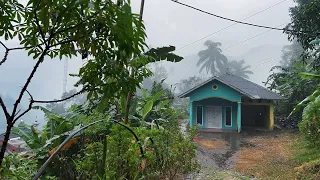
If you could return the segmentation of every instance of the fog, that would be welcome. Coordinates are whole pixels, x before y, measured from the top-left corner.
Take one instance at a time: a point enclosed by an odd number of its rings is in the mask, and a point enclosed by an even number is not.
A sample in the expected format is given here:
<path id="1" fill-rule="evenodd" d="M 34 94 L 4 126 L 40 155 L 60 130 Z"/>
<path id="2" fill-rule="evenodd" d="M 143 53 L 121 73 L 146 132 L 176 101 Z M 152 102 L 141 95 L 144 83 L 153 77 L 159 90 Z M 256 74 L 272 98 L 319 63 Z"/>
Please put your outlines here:
<path id="1" fill-rule="evenodd" d="M 146 28 L 148 38 L 146 43 L 152 47 L 157 47 L 169 45 L 174 45 L 177 49 L 175 53 L 186 58 L 182 61 L 176 64 L 165 62 L 161 63 L 167 70 L 169 74 L 166 83 L 172 85 L 176 84 L 182 79 L 195 75 L 200 76 L 199 69 L 196 65 L 198 59 L 197 54 L 199 51 L 205 49 L 203 43 L 207 40 L 217 41 L 222 43 L 223 54 L 233 60 L 239 60 L 244 59 L 246 63 L 252 66 L 251 70 L 255 73 L 250 76 L 250 80 L 261 85 L 266 79 L 269 74 L 270 67 L 278 64 L 281 53 L 282 46 L 289 44 L 287 36 L 280 31 L 271 30 L 238 24 L 210 36 L 209 35 L 234 23 L 233 22 L 225 21 L 180 5 L 168 0 L 145 0 L 145 6 L 143 18 Z M 262 1 L 252 0 L 180 0 L 180 1 L 204 10 L 223 16 L 239 20 L 252 16 L 244 21 L 269 26 L 282 27 L 290 21 L 288 10 L 294 4 L 292 0 L 266 0 Z M 8 61 L 0 67 L 0 94 L 9 98 L 16 99 L 32 68 L 35 62 L 23 51 L 13 51 L 9 53 Z M 41 65 L 30 85 L 28 89 L 34 97 L 34 99 L 45 100 L 49 100 L 60 97 L 63 91 L 63 71 L 64 62 L 58 59 L 47 59 Z M 77 73 L 83 62 L 80 58 L 74 58 L 69 60 L 68 73 Z M 44 121 L 40 112 L 29 112 L 31 113 L 23 118 L 28 123 L 33 122 L 37 117 L 38 121 Z M 134 13 L 139 13 L 140 4 L 140 0 L 131 0 Z M 68 77 L 68 90 L 72 89 L 76 79 Z M 9 47 L 18 46 L 16 41 L 4 42 Z M 22 109 L 27 107 L 28 99 L 27 93 L 23 99 L 23 105 Z M 0 133 L 4 128 L 4 119 L 0 116 Z M 4 49 L 1 45 L 0 50 L 1 58 L 4 53 Z M 257 14 L 256 13 L 265 9 L 275 4 L 275 6 Z M 13 102 L 8 100 L 7 105 L 13 107 Z M 201 76 L 210 77 L 210 75 L 203 74 Z"/>

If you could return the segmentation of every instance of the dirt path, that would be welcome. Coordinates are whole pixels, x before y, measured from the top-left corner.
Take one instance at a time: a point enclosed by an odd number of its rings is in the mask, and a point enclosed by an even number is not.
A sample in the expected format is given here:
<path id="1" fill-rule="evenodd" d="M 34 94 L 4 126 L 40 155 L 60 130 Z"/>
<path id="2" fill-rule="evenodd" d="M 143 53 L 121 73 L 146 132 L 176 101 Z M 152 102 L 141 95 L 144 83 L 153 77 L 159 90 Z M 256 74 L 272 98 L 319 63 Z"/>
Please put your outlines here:
<path id="1" fill-rule="evenodd" d="M 289 163 L 288 152 L 285 147 L 290 143 L 287 135 L 284 137 L 282 132 L 245 132 L 243 133 L 200 133 L 198 136 L 198 145 L 197 158 L 201 166 L 201 172 L 190 175 L 184 179 L 225 179 L 229 180 L 248 179 L 258 179 L 253 177 L 269 176 L 268 173 L 262 174 L 265 172 L 257 169 L 257 174 L 254 168 L 264 168 L 261 164 L 266 162 L 266 160 L 273 163 L 280 158 L 285 165 L 279 168 L 291 168 L 291 164 Z M 275 151 L 279 152 L 275 155 L 274 155 Z M 245 176 L 240 173 L 247 174 Z"/>

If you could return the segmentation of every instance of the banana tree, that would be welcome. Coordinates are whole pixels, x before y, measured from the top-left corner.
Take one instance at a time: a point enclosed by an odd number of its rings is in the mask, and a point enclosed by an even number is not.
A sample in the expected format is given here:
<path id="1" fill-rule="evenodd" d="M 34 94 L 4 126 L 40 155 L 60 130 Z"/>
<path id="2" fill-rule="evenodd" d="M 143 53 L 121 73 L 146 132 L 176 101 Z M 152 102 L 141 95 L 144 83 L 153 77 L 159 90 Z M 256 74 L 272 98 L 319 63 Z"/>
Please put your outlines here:
<path id="1" fill-rule="evenodd" d="M 70 119 L 60 117 L 57 115 L 42 107 L 36 106 L 35 109 L 41 109 L 45 114 L 47 122 L 42 131 L 38 129 L 31 125 L 31 126 L 27 125 L 21 122 L 18 127 L 14 127 L 13 132 L 24 140 L 31 151 L 33 153 L 37 154 L 38 157 L 43 158 L 53 149 L 61 143 L 64 139 L 66 137 L 72 132 L 80 127 L 70 121 Z M 75 141 L 69 142 L 74 143 Z"/>

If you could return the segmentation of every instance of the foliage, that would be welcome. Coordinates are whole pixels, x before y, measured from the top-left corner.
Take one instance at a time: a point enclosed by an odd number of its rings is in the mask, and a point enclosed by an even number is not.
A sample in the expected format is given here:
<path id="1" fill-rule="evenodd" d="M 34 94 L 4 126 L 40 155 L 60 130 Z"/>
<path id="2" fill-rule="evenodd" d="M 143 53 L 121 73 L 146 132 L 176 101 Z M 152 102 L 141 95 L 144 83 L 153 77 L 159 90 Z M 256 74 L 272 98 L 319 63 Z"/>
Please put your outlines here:
<path id="1" fill-rule="evenodd" d="M 320 66 L 319 55 L 319 49 L 316 49 L 315 45 L 311 43 L 314 39 L 318 38 L 320 30 L 319 19 L 318 21 L 318 16 L 320 5 L 320 0 L 296 0 L 297 5 L 291 8 L 290 9 L 291 22 L 286 27 L 291 30 L 284 31 L 288 34 L 290 40 L 296 39 L 303 47 L 306 51 L 304 52 L 305 57 L 313 57 L 316 59 L 312 63 L 313 67 L 317 70 Z M 309 53 L 315 51 L 315 53 Z"/>
<path id="2" fill-rule="evenodd" d="M 303 119 L 299 124 L 299 128 L 302 133 L 306 139 L 308 141 L 314 145 L 316 145 L 320 147 L 320 116 L 319 118 L 320 112 L 320 98 L 318 98 L 314 101 L 309 103 L 304 109 L 303 115 Z"/>
<path id="3" fill-rule="evenodd" d="M 249 79 L 249 74 L 253 74 L 254 73 L 250 70 L 248 70 L 252 67 L 249 65 L 245 65 L 245 61 L 243 60 L 238 61 L 234 60 L 232 61 L 228 61 L 227 65 L 224 66 L 227 67 L 226 71 L 224 72 L 229 73 L 230 73 L 234 75 L 248 79 Z"/>
<path id="4" fill-rule="evenodd" d="M 300 58 L 301 58 L 301 56 L 304 52 L 304 50 L 301 45 L 300 43 L 295 40 L 291 43 L 293 44 L 283 46 L 282 51 L 281 59 L 280 61 L 280 65 L 285 68 L 287 68 L 292 64 L 292 60 L 296 60 Z"/>
<path id="5" fill-rule="evenodd" d="M 228 60 L 226 56 L 222 54 L 222 51 L 220 47 L 222 44 L 219 42 L 215 42 L 208 40 L 207 40 L 204 45 L 207 46 L 207 49 L 199 52 L 198 55 L 200 58 L 197 63 L 197 67 L 201 65 L 200 72 L 204 70 L 202 69 L 206 69 L 207 74 L 209 71 L 212 75 L 216 75 L 220 73 L 222 73 L 218 70 L 224 69 L 224 64 L 226 64 Z"/>
<path id="6" fill-rule="evenodd" d="M 222 75 L 226 73 L 231 73 L 238 76 L 245 78 L 249 78 L 248 74 L 252 74 L 254 73 L 248 69 L 252 67 L 249 65 L 245 65 L 245 61 L 244 60 L 238 61 L 235 60 L 231 61 L 224 55 L 222 54 L 222 50 L 220 47 L 222 44 L 219 42 L 215 42 L 208 40 L 205 42 L 205 46 L 207 46 L 207 49 L 199 52 L 198 55 L 200 58 L 197 63 L 197 67 L 201 65 L 200 72 L 205 68 L 207 73 L 211 72 L 210 73 L 214 76 L 217 76 Z"/>
<path id="7" fill-rule="evenodd" d="M 45 106 L 46 108 L 54 113 L 61 115 L 65 113 L 67 113 L 67 111 L 70 106 L 70 104 L 83 104 L 87 101 L 86 96 L 88 94 L 84 93 L 86 94 L 81 94 L 71 99 L 69 99 L 65 101 L 58 103 L 50 103 Z M 73 89 L 69 91 L 62 94 L 61 99 L 63 99 L 71 96 L 76 93 L 77 93 L 76 89 Z M 55 98 L 54 100 L 56 100 Z"/>
<path id="8" fill-rule="evenodd" d="M 106 138 L 106 149 L 107 153 L 105 171 L 105 179 L 158 179 L 165 178 L 174 179 L 178 174 L 193 171 L 196 166 L 195 162 L 191 160 L 195 157 L 195 144 L 187 139 L 180 133 L 176 133 L 154 129 L 149 130 L 144 128 L 135 128 L 133 129 L 140 139 L 141 142 L 144 142 L 144 150 L 142 155 L 136 141 L 128 131 L 123 131 L 122 127 L 118 126 L 114 126 L 111 131 L 111 132 Z M 103 154 L 103 143 L 89 143 L 84 150 L 86 154 L 82 159 L 78 159 L 75 163 L 78 171 L 86 179 L 102 178 L 99 170 L 103 161 L 101 158 Z M 152 138 L 153 144 L 148 138 Z"/>
<path id="9" fill-rule="evenodd" d="M 296 38 L 298 42 L 302 44 L 305 49 L 308 48 L 312 48 L 312 44 L 311 46 L 310 43 L 311 41 L 318 37 L 319 30 L 320 28 L 319 26 L 317 13 L 319 12 L 320 2 L 319 0 L 296 0 L 294 1 L 298 4 L 288 10 L 290 11 L 291 20 L 293 20 L 288 24 L 288 28 L 292 29 L 294 31 L 286 31 L 286 32 L 289 36 L 292 39 Z M 297 32 L 305 32 L 303 33 L 295 33 Z"/>
<path id="10" fill-rule="evenodd" d="M 131 118 L 131 126 L 140 126 L 140 125 L 148 127 L 155 127 L 164 128 L 167 130 L 174 130 L 178 124 L 177 119 L 181 118 L 182 115 L 179 109 L 175 109 L 173 106 L 173 102 L 174 96 L 171 90 L 163 87 L 163 82 L 158 83 L 154 82 L 150 90 L 142 89 L 141 91 L 141 95 L 136 97 L 130 111 L 133 116 Z"/>
<path id="11" fill-rule="evenodd" d="M 294 169 L 295 170 L 295 174 L 297 179 L 319 179 L 320 175 L 319 172 L 320 162 L 319 164 L 320 156 L 319 147 L 315 147 L 310 145 L 310 142 L 306 141 L 306 139 L 301 137 L 299 137 L 292 147 L 296 153 L 295 154 L 293 159 L 299 163 L 299 166 Z"/>
<path id="12" fill-rule="evenodd" d="M 11 130 L 16 121 L 30 111 L 35 103 L 42 103 L 59 102 L 67 100 L 78 94 L 88 92 L 87 97 L 94 105 L 98 104 L 102 107 L 108 108 L 113 107 L 115 102 L 122 96 L 135 92 L 145 77 L 149 77 L 152 73 L 146 67 L 147 63 L 163 60 L 175 62 L 182 60 L 182 57 L 178 56 L 173 53 L 176 47 L 170 46 L 150 49 L 145 52 L 147 46 L 145 42 L 146 35 L 143 23 L 138 15 L 131 13 L 130 0 L 111 1 L 72 0 L 52 1 L 30 0 L 25 3 L 21 3 L 15 0 L 0 2 L 1 9 L 0 12 L 2 19 L 0 23 L 0 36 L 6 40 L 17 40 L 21 47 L 7 47 L 2 41 L 1 44 L 6 50 L 4 56 L 0 62 L 0 65 L 6 62 L 9 52 L 17 50 L 26 50 L 36 61 L 34 68 L 28 77 L 19 95 L 14 104 L 13 110 L 9 113 L 0 96 L 0 104 L 6 118 L 8 127 L 0 155 L 0 165 L 1 165 Z M 27 90 L 30 83 L 41 63 L 48 57 L 52 58 L 50 59 L 67 57 L 71 58 L 81 54 L 82 59 L 89 59 L 76 76 L 81 77 L 76 86 L 83 88 L 80 92 L 60 100 L 48 101 L 35 100 L 31 94 Z M 30 102 L 27 110 L 23 112 L 18 112 L 18 107 L 22 98 L 27 91 L 30 97 Z M 63 107 L 50 107 L 59 111 L 59 113 L 64 111 Z M 127 106 L 130 107 L 130 96 L 128 96 Z"/>
<path id="13" fill-rule="evenodd" d="M 4 158 L 3 167 L 0 171 L 0 178 L 3 179 L 17 180 L 24 179 L 29 179 L 34 175 L 37 170 L 37 162 L 33 157 L 29 157 L 25 156 L 27 154 L 11 154 L 9 155 L 8 155 Z"/>
<path id="14" fill-rule="evenodd" d="M 282 114 L 288 116 L 292 110 L 298 103 L 304 99 L 315 90 L 318 82 L 316 79 L 305 79 L 300 77 L 301 72 L 314 72 L 307 63 L 311 62 L 307 59 L 305 63 L 300 61 L 301 47 L 295 41 L 292 45 L 288 46 L 284 46 L 283 51 L 281 65 L 272 67 L 273 68 L 269 71 L 273 73 L 268 76 L 267 80 L 265 83 L 270 90 L 274 90 L 286 98 L 286 101 L 280 102 L 276 109 L 278 114 Z M 301 109 L 296 111 L 300 113 L 295 114 L 299 119 L 302 114 Z"/>
<path id="15" fill-rule="evenodd" d="M 193 77 L 190 77 L 186 79 L 181 80 L 178 85 L 178 89 L 180 93 L 182 93 L 188 90 L 189 90 L 199 84 L 203 82 L 204 80 L 203 78 L 195 76 L 191 76 Z"/>

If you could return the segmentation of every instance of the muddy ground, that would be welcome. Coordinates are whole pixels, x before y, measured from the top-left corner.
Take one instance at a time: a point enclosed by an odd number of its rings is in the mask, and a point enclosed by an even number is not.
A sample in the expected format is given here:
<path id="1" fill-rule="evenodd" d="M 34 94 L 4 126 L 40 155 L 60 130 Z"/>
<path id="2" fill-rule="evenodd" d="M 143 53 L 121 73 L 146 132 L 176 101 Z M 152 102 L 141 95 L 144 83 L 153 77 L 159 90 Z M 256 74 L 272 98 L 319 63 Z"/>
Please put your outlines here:
<path id="1" fill-rule="evenodd" d="M 268 131 L 270 132 L 256 131 L 249 130 L 241 133 L 208 133 L 202 132 L 197 135 L 198 143 L 197 158 L 201 167 L 200 172 L 192 174 L 183 179 L 233 179 L 259 179 L 254 177 L 254 175 L 246 174 L 241 174 L 236 171 L 236 164 L 238 164 L 239 154 L 243 157 L 244 150 L 251 150 L 247 153 L 258 151 L 263 152 L 260 141 L 253 141 L 256 139 L 260 139 L 277 140 L 285 132 L 281 131 Z M 273 143 L 277 145 L 277 142 Z M 253 159 L 256 157 L 252 157 Z"/>

